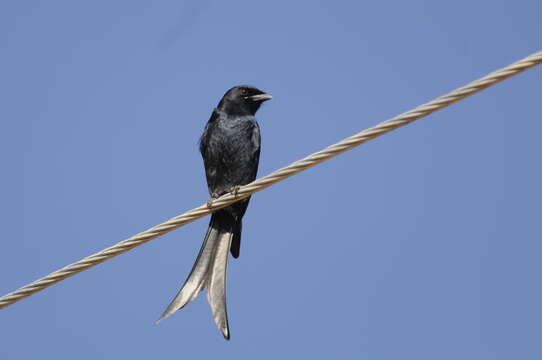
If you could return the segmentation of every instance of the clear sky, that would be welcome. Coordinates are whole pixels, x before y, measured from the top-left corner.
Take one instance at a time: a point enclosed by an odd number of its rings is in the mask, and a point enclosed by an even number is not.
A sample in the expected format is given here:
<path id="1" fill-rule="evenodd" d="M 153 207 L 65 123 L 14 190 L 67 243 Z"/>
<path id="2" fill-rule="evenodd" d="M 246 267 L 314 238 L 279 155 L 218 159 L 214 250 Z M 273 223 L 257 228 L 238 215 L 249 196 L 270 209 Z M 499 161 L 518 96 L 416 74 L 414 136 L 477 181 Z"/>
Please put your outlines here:
<path id="1" fill-rule="evenodd" d="M 229 263 L 228 303 L 232 340 L 226 343 L 213 323 L 205 295 L 157 326 L 153 324 L 186 279 L 200 246 L 209 219 L 202 219 L 0 311 L 1 359 L 289 359 L 541 359 L 542 183 L 541 157 L 542 69 L 536 68 L 255 195 L 245 218 L 241 257 Z M 526 56 L 542 48 L 542 1 L 161 1 L 1 1 L 0 8 L 0 117 L 1 202 L 0 293 L 5 293 L 205 202 L 208 197 L 197 140 L 212 110 L 226 90 L 235 84 L 250 83 L 275 96 L 258 113 L 262 134 L 260 176 Z"/>

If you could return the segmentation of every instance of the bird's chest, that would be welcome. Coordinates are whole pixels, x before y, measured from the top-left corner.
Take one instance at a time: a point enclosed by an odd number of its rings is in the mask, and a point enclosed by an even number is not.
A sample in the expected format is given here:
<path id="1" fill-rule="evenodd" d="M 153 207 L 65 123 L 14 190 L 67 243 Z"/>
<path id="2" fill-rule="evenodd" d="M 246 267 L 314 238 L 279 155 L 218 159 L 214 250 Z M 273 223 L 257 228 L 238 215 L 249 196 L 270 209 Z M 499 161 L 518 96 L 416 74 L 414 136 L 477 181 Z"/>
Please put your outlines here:
<path id="1" fill-rule="evenodd" d="M 223 163 L 228 163 L 242 161 L 249 157 L 259 149 L 259 141 L 256 127 L 250 122 L 239 122 L 235 123 L 219 123 L 210 135 L 208 143 L 211 160 L 217 161 Z"/>

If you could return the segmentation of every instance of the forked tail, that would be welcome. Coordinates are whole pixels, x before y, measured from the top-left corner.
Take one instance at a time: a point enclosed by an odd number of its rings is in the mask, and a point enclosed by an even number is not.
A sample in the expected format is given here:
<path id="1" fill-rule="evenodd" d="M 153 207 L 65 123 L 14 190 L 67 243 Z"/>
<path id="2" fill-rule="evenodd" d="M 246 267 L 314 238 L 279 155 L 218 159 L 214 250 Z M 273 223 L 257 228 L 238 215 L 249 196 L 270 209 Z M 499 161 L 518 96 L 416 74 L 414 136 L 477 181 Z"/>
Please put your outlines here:
<path id="1" fill-rule="evenodd" d="M 230 337 L 227 314 L 226 297 L 226 287 L 228 256 L 232 241 L 235 222 L 229 214 L 219 211 L 212 215 L 209 226 L 200 251 L 192 269 L 186 281 L 178 293 L 161 316 L 158 322 L 168 317 L 178 310 L 182 308 L 191 301 L 195 299 L 202 290 L 207 289 L 208 291 L 207 297 L 213 313 L 214 321 L 226 339 Z"/>

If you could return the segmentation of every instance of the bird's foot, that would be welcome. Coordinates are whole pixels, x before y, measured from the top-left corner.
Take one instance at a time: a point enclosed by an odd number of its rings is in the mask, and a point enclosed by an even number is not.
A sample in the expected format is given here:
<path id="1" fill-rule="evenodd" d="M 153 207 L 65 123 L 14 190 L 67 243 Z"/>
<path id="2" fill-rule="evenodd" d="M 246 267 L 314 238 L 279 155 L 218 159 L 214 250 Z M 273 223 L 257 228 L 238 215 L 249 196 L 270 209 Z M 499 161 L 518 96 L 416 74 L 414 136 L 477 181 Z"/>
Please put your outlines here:
<path id="1" fill-rule="evenodd" d="M 221 196 L 217 193 L 213 193 L 212 192 L 211 197 L 207 202 L 207 206 L 210 210 L 211 209 L 213 205 L 213 201 L 219 197 Z"/>
<path id="2" fill-rule="evenodd" d="M 237 197 L 240 187 L 239 185 L 235 186 L 234 186 L 229 189 L 229 193 L 230 191 L 234 197 Z"/>

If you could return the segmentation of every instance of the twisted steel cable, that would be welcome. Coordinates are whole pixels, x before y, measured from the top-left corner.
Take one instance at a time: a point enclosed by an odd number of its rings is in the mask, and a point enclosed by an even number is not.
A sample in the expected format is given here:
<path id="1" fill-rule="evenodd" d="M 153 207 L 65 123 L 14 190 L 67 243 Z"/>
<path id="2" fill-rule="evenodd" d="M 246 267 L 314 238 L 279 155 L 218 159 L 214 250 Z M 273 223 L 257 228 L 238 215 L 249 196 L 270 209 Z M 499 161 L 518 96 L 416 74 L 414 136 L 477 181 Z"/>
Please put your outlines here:
<path id="1" fill-rule="evenodd" d="M 446 107 L 523 71 L 542 63 L 542 51 L 539 51 L 502 69 L 498 70 L 440 97 L 358 133 L 320 151 L 312 154 L 253 182 L 239 188 L 236 194 L 228 193 L 212 201 L 210 205 L 205 204 L 172 218 L 165 222 L 120 242 L 99 252 L 82 259 L 18 289 L 0 298 L 0 308 L 6 307 L 20 300 L 46 288 L 60 281 L 154 239 L 171 231 L 262 190 L 276 183 L 373 139 Z"/>

